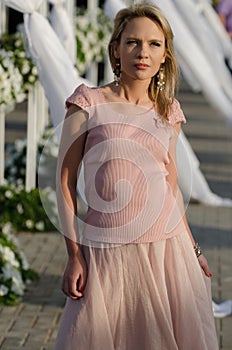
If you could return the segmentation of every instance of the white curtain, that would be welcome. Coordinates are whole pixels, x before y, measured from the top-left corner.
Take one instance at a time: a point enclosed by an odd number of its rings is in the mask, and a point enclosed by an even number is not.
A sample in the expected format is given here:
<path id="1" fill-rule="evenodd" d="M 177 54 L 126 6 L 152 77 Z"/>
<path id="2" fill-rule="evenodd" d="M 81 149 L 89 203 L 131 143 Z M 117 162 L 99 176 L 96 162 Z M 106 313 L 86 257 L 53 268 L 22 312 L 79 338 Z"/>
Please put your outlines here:
<path id="1" fill-rule="evenodd" d="M 221 22 L 217 14 L 211 5 L 208 1 L 209 0 L 192 0 L 192 2 L 196 4 L 198 10 L 204 17 L 209 27 L 210 27 L 218 41 L 218 42 L 221 46 L 222 53 L 223 53 L 226 58 L 230 61 L 230 66 L 232 69 L 232 43 L 230 38 L 224 27 Z"/>
<path id="2" fill-rule="evenodd" d="M 12 8 L 20 12 L 25 13 L 32 13 L 36 11 L 40 6 L 44 0 L 32 1 L 34 0 L 4 0 L 5 5 Z"/>
<path id="3" fill-rule="evenodd" d="M 187 139 L 182 130 L 178 138 L 177 149 L 177 157 L 178 179 L 179 186 L 183 195 L 184 200 L 187 204 L 190 198 L 194 199 L 204 204 L 214 206 L 223 206 L 232 207 L 232 200 L 228 198 L 223 198 L 212 192 L 204 176 L 199 168 L 200 164 Z"/>
<path id="4" fill-rule="evenodd" d="M 185 62 L 200 85 L 205 97 L 209 100 L 210 104 L 216 108 L 221 114 L 225 116 L 231 121 L 232 119 L 232 102 L 223 91 L 217 78 L 216 78 L 214 70 L 199 44 L 186 24 L 174 4 L 172 0 L 150 0 L 149 2 L 158 6 L 159 6 L 166 16 L 170 23 L 174 32 L 175 38 L 174 42 L 176 50 L 178 51 Z"/>
<path id="5" fill-rule="evenodd" d="M 224 56 L 221 45 L 218 40 L 211 28 L 206 21 L 205 17 L 201 15 L 197 9 L 196 3 L 195 5 L 192 0 L 174 0 L 175 5 L 183 20 L 188 27 L 192 34 L 196 40 L 202 52 L 205 54 L 207 61 L 211 66 L 217 79 L 220 86 L 223 90 L 232 103 L 232 82 L 231 75 L 226 65 L 224 60 Z M 201 73 L 204 75 L 204 72 Z"/>
<path id="6" fill-rule="evenodd" d="M 65 8 L 64 7 L 64 0 L 49 0 L 50 3 L 54 5 L 51 11 L 50 18 L 51 24 L 55 32 L 59 38 L 61 42 L 69 56 L 73 64 L 75 64 L 76 60 L 77 51 L 75 35 L 73 26 L 72 26 L 67 12 Z"/>
<path id="7" fill-rule="evenodd" d="M 42 2 L 37 0 L 4 0 L 6 5 L 24 13 L 24 22 L 30 53 L 37 67 L 40 81 L 44 88 L 46 96 L 49 102 L 50 113 L 54 127 L 63 121 L 65 111 L 64 102 L 67 96 L 71 94 L 75 87 L 79 84 L 86 81 L 79 77 L 74 67 L 72 62 L 54 31 L 48 21 L 43 16 L 36 12 L 36 10 Z"/>
<path id="8" fill-rule="evenodd" d="M 121 10 L 121 9 L 126 7 L 126 4 L 121 0 L 106 0 L 104 7 L 104 12 L 106 16 L 112 19 L 114 19 L 115 16 L 117 12 Z"/>

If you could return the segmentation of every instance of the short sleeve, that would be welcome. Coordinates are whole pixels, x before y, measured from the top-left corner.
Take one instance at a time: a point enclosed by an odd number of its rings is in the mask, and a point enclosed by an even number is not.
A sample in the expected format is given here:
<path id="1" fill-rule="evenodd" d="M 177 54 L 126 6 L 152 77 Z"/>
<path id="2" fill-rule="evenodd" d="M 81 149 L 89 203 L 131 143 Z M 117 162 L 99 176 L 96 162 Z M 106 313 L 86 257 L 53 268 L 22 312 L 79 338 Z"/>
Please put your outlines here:
<path id="1" fill-rule="evenodd" d="M 65 104 L 66 108 L 69 108 L 72 104 L 77 106 L 81 108 L 81 109 L 85 109 L 91 106 L 91 101 L 88 87 L 84 84 L 82 84 L 78 86 L 70 96 L 66 99 Z"/>
<path id="2" fill-rule="evenodd" d="M 177 123 L 181 122 L 186 123 L 186 120 L 183 111 L 180 106 L 179 102 L 175 99 L 174 100 L 170 108 L 170 111 L 168 115 L 169 123 L 173 126 Z"/>

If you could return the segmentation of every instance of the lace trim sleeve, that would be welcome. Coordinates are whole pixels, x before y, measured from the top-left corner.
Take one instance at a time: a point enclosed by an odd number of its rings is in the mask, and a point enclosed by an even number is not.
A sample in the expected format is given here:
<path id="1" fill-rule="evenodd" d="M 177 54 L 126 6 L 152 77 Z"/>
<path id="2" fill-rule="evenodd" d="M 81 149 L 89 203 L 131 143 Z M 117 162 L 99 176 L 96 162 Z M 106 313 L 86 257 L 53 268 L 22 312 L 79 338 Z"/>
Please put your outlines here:
<path id="1" fill-rule="evenodd" d="M 65 104 L 66 108 L 68 108 L 73 104 L 81 108 L 81 109 L 85 109 L 89 107 L 91 104 L 90 98 L 88 93 L 88 89 L 86 85 L 82 84 L 78 86 L 70 96 L 66 99 Z"/>
<path id="2" fill-rule="evenodd" d="M 172 103 L 169 115 L 169 123 L 173 126 L 177 123 L 181 122 L 186 123 L 186 119 L 184 115 L 183 111 L 180 106 L 179 102 L 175 99 L 174 99 L 173 103 Z"/>

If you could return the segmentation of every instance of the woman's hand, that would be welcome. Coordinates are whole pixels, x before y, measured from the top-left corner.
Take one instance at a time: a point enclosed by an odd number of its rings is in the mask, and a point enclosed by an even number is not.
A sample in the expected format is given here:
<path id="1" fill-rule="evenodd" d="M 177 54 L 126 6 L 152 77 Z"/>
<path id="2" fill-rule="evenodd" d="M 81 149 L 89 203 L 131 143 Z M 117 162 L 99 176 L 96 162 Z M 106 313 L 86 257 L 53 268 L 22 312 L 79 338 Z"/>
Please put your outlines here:
<path id="1" fill-rule="evenodd" d="M 83 294 L 87 278 L 87 267 L 86 262 L 81 252 L 78 252 L 78 254 L 74 256 L 69 258 L 63 277 L 62 285 L 62 289 L 63 293 L 72 299 L 75 300 L 80 298 L 83 297 Z"/>
<path id="2" fill-rule="evenodd" d="M 207 277 L 212 277 L 212 274 L 209 269 L 207 260 L 203 254 L 201 254 L 198 258 L 199 263 L 202 269 Z"/>

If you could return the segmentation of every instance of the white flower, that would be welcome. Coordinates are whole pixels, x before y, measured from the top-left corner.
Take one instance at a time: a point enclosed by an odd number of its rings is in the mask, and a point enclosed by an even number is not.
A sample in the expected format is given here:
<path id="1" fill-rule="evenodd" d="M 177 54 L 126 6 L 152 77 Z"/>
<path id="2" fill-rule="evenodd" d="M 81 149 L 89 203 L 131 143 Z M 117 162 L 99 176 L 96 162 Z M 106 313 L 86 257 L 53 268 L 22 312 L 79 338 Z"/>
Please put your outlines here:
<path id="1" fill-rule="evenodd" d="M 34 226 L 34 225 L 33 221 L 28 219 L 29 220 L 26 220 L 25 224 L 28 229 L 32 229 Z"/>
<path id="2" fill-rule="evenodd" d="M 36 75 L 37 77 L 38 72 L 36 66 L 33 66 L 32 71 L 31 71 L 33 75 Z"/>
<path id="3" fill-rule="evenodd" d="M 12 224 L 9 222 L 5 224 L 4 225 L 2 228 L 2 232 L 5 236 L 8 241 L 14 243 L 17 247 L 19 244 L 18 239 L 16 238 L 14 234 L 12 234 Z"/>
<path id="4" fill-rule="evenodd" d="M 7 111 L 9 107 L 12 107 L 15 102 L 20 102 L 25 99 L 25 95 L 23 92 L 23 81 L 22 76 L 19 71 L 18 67 L 16 67 L 13 61 L 12 53 L 7 51 L 3 49 L 0 49 L 0 55 L 1 77 L 0 82 L 1 98 L 0 102 L 1 106 L 1 109 Z"/>
<path id="5" fill-rule="evenodd" d="M 16 180 L 17 186 L 23 186 L 23 180 L 19 178 L 19 179 Z"/>
<path id="6" fill-rule="evenodd" d="M 8 262 L 13 266 L 15 267 L 19 267 L 19 262 L 16 260 L 14 252 L 8 247 L 6 246 L 7 247 L 3 247 L 3 259 Z"/>
<path id="7" fill-rule="evenodd" d="M 25 52 L 22 51 L 18 53 L 18 56 L 21 58 L 25 58 L 26 56 Z"/>
<path id="8" fill-rule="evenodd" d="M 27 270 L 29 269 L 29 265 L 27 260 L 23 252 L 21 251 L 19 251 L 19 255 L 22 261 L 22 266 L 23 270 Z"/>
<path id="9" fill-rule="evenodd" d="M 20 47 L 21 45 L 21 41 L 19 39 L 15 41 L 15 45 L 16 47 Z"/>
<path id="10" fill-rule="evenodd" d="M 22 183 L 20 186 L 20 184 L 16 187 L 15 192 L 16 194 L 17 192 L 17 194 L 21 192 L 24 188 L 24 186 Z"/>
<path id="11" fill-rule="evenodd" d="M 11 197 L 12 199 L 13 195 L 12 191 L 8 190 L 5 192 L 5 197 L 10 199 Z"/>
<path id="12" fill-rule="evenodd" d="M 25 284 L 24 284 L 22 279 L 20 275 L 18 276 L 13 276 L 12 278 L 12 282 L 11 291 L 18 295 L 22 296 L 24 293 L 25 288 Z"/>
<path id="13" fill-rule="evenodd" d="M 85 28 L 87 27 L 89 23 L 89 19 L 87 17 L 83 16 L 77 16 L 76 18 L 76 22 L 81 29 Z"/>
<path id="14" fill-rule="evenodd" d="M 16 267 L 12 266 L 9 262 L 6 262 L 4 266 L 2 268 L 2 272 L 4 276 L 5 279 L 7 280 L 13 278 L 11 277 L 21 278 L 20 272 L 19 271 Z"/>
<path id="15" fill-rule="evenodd" d="M 6 286 L 2 284 L 1 286 L 0 284 L 0 296 L 4 296 L 7 295 L 7 294 L 9 290 Z"/>
<path id="16" fill-rule="evenodd" d="M 24 211 L 23 207 L 21 203 L 18 203 L 16 207 L 19 214 L 23 214 L 24 212 Z"/>
<path id="17" fill-rule="evenodd" d="M 40 221 L 35 224 L 35 228 L 40 231 L 43 231 L 45 226 L 43 221 Z"/>
<path id="18" fill-rule="evenodd" d="M 2 232 L 6 235 L 7 235 L 11 234 L 12 228 L 12 224 L 9 222 L 5 224 L 4 225 L 2 228 Z"/>

